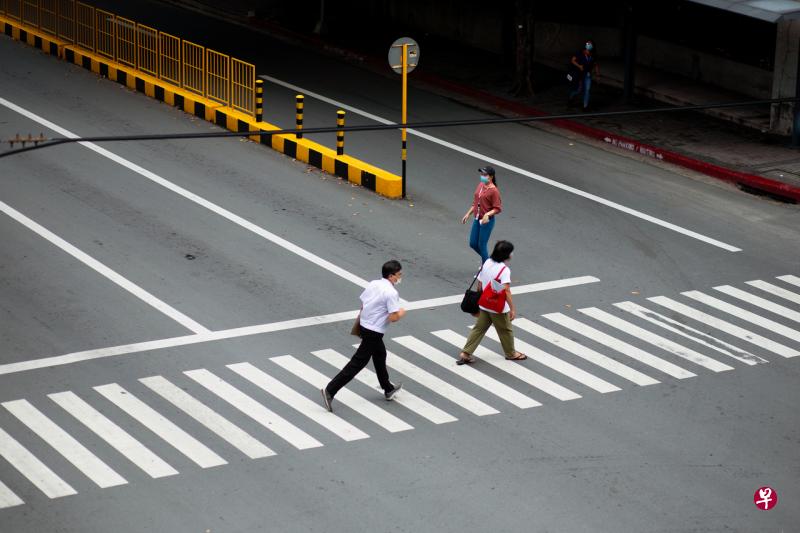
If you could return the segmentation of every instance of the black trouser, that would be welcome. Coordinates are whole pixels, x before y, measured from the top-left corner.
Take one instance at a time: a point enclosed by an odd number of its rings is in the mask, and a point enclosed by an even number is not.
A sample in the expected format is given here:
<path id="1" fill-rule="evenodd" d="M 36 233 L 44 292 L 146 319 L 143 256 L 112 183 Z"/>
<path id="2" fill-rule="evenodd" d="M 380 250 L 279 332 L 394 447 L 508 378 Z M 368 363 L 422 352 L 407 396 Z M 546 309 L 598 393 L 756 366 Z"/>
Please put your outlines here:
<path id="1" fill-rule="evenodd" d="M 362 341 L 354 355 L 348 363 L 331 381 L 326 388 L 329 394 L 333 396 L 343 387 L 347 385 L 368 363 L 371 357 L 381 387 L 386 392 L 392 391 L 394 386 L 390 383 L 386 366 L 386 350 L 383 340 L 383 334 L 375 332 L 360 326 Z"/>

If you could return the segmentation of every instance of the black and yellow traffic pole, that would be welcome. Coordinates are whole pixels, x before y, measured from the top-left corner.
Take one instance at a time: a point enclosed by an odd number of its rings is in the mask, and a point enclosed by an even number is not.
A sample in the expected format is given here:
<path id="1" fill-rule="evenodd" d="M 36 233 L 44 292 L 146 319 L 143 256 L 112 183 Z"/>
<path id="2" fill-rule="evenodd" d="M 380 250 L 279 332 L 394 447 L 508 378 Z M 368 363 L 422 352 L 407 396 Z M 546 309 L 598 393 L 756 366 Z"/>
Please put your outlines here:
<path id="1" fill-rule="evenodd" d="M 296 96 L 296 129 L 301 131 L 303 127 L 303 117 L 304 101 L 304 97 L 301 93 Z M 303 138 L 303 133 L 300 131 L 296 134 L 296 138 L 299 139 Z"/>
<path id="2" fill-rule="evenodd" d="M 402 48 L 401 60 L 402 68 L 402 115 L 401 119 L 403 127 L 401 131 L 402 157 L 402 172 L 401 176 L 402 192 L 402 198 L 406 199 L 406 174 L 407 152 L 407 130 L 405 126 L 407 122 L 407 100 L 408 48 L 408 43 L 403 43 Z"/>
<path id="3" fill-rule="evenodd" d="M 402 76 L 401 133 L 401 191 L 402 198 L 406 199 L 407 183 L 407 101 L 408 95 L 407 84 L 408 74 L 416 68 L 419 60 L 419 45 L 411 38 L 403 37 L 395 41 L 390 47 L 388 57 L 390 66 L 394 71 Z"/>
<path id="4" fill-rule="evenodd" d="M 255 112 L 255 118 L 256 122 L 261 122 L 263 119 L 263 80 L 259 79 L 256 82 L 256 89 Z"/>
<path id="5" fill-rule="evenodd" d="M 337 155 L 342 156 L 344 153 L 344 131 L 341 129 L 344 128 L 345 122 L 345 110 L 337 110 L 337 126 L 336 139 Z"/>

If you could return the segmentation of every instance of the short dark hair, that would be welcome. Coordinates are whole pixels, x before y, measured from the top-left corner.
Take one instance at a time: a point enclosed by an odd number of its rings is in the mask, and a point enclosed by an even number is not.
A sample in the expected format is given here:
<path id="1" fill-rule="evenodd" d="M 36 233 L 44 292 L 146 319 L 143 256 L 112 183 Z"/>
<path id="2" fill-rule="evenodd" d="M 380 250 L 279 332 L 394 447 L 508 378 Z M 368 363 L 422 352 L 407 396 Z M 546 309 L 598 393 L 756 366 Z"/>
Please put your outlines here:
<path id="1" fill-rule="evenodd" d="M 499 240 L 495 245 L 491 255 L 491 259 L 496 262 L 502 262 L 508 259 L 513 251 L 514 247 L 512 243 L 508 241 L 504 240 Z"/>
<path id="2" fill-rule="evenodd" d="M 383 264 L 382 269 L 382 277 L 387 278 L 391 275 L 395 274 L 401 271 L 402 267 L 399 261 L 395 260 L 390 260 Z"/>

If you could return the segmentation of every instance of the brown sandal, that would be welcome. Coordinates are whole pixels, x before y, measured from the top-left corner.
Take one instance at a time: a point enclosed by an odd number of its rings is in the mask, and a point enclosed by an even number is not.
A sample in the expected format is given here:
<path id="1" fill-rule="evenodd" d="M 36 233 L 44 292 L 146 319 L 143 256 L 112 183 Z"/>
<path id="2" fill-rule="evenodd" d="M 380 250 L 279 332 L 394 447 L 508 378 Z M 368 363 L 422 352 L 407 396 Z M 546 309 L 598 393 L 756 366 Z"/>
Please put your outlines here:
<path id="1" fill-rule="evenodd" d="M 475 358 L 471 355 L 464 352 L 460 353 L 459 358 L 456 363 L 458 365 L 471 364 L 475 362 Z"/>
<path id="2" fill-rule="evenodd" d="M 516 353 L 512 356 L 506 356 L 505 359 L 508 360 L 512 360 L 517 361 L 526 360 L 527 356 L 524 354 L 520 352 L 514 352 Z"/>

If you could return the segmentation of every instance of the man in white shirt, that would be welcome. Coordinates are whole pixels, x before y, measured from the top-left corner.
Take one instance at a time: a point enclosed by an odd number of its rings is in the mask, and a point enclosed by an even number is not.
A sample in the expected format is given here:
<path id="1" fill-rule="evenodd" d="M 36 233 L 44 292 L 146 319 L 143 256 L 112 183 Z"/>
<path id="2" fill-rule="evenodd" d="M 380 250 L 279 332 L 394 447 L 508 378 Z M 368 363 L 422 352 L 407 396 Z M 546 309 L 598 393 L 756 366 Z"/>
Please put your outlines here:
<path id="1" fill-rule="evenodd" d="M 359 319 L 359 329 L 362 342 L 348 364 L 321 391 L 324 406 L 328 411 L 332 411 L 332 402 L 336 393 L 356 376 L 367 364 L 371 358 L 386 400 L 392 400 L 401 389 L 403 384 L 394 385 L 390 382 L 386 365 L 386 349 L 382 338 L 389 324 L 400 320 L 407 313 L 399 304 L 399 295 L 395 287 L 402 281 L 402 266 L 397 260 L 391 260 L 382 265 L 382 279 L 371 281 L 360 297 L 362 303 Z"/>

